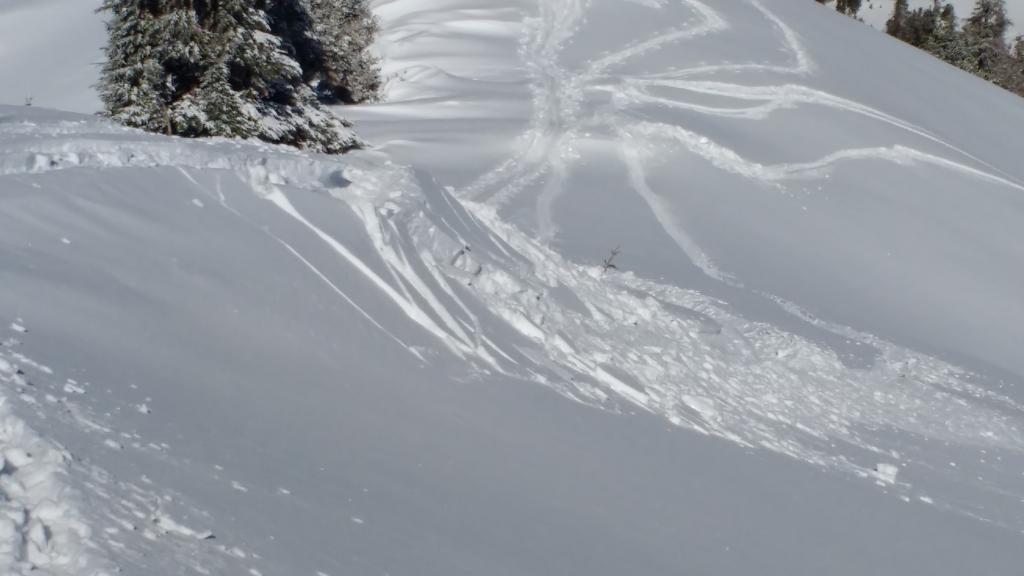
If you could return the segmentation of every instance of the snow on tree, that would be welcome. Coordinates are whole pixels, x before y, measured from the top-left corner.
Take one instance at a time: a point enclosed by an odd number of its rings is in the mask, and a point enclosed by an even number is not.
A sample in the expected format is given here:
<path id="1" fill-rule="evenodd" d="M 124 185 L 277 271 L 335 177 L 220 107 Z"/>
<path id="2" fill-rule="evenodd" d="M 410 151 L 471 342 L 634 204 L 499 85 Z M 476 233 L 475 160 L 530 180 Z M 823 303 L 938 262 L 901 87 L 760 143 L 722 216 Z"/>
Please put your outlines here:
<path id="1" fill-rule="evenodd" d="M 377 23 L 364 0 L 305 0 L 313 23 L 314 34 L 319 38 L 322 48 L 320 70 L 318 77 L 318 91 L 324 96 L 332 100 L 349 103 L 369 101 L 377 98 L 381 82 L 378 62 L 369 49 L 377 30 Z"/>
<path id="2" fill-rule="evenodd" d="M 986 78 L 992 79 L 1003 58 L 1009 55 L 1005 37 L 1010 22 L 1007 16 L 1004 0 L 978 0 L 963 29 L 968 55 L 968 65 L 977 73 Z"/>
<path id="3" fill-rule="evenodd" d="M 891 36 L 903 39 L 905 34 L 905 29 L 909 11 L 909 5 L 908 0 L 896 0 L 894 6 L 892 15 L 886 23 L 886 32 Z"/>
<path id="4" fill-rule="evenodd" d="M 834 0 L 836 10 L 851 17 L 856 17 L 862 5 L 862 0 Z M 815 0 L 820 4 L 827 4 L 833 2 L 833 0 Z"/>
<path id="5" fill-rule="evenodd" d="M 170 80 L 161 63 L 166 46 L 157 35 L 159 31 L 147 9 L 145 3 L 138 0 L 106 0 L 101 9 L 108 11 L 114 16 L 108 25 L 109 35 L 106 51 L 108 59 L 102 71 L 102 80 L 99 86 L 100 96 L 110 116 L 121 123 L 149 130 L 159 130 L 166 126 L 168 95 Z"/>
<path id="6" fill-rule="evenodd" d="M 295 0 L 181 0 L 158 2 L 145 0 L 106 0 L 101 9 L 111 13 L 107 58 L 98 89 L 109 116 L 126 125 L 188 137 L 248 137 L 329 153 L 343 152 L 359 145 L 347 123 L 323 108 L 308 81 L 319 73 L 317 68 L 306 69 L 296 58 L 295 37 L 304 38 L 311 46 L 321 42 L 309 27 L 310 18 L 301 7 L 294 20 L 269 18 L 268 12 L 280 13 L 279 5 L 298 6 Z M 306 33 L 293 32 L 296 25 Z"/>
<path id="7" fill-rule="evenodd" d="M 196 115 L 198 126 L 203 127 L 210 136 L 235 137 L 249 137 L 257 133 L 259 129 L 258 125 L 246 112 L 244 99 L 231 87 L 226 53 L 206 70 L 200 82 L 199 89 L 195 92 L 196 96 L 188 95 L 192 102 L 182 108 L 190 108 Z"/>
<path id="8" fill-rule="evenodd" d="M 936 1 L 934 9 L 937 15 L 931 34 L 926 40 L 922 47 L 941 59 L 962 69 L 973 71 L 967 61 L 967 50 L 964 35 L 959 31 L 957 17 L 952 3 L 941 6 Z"/>
<path id="9" fill-rule="evenodd" d="M 860 11 L 862 0 L 836 0 L 836 9 L 841 12 L 850 16 L 856 16 Z"/>

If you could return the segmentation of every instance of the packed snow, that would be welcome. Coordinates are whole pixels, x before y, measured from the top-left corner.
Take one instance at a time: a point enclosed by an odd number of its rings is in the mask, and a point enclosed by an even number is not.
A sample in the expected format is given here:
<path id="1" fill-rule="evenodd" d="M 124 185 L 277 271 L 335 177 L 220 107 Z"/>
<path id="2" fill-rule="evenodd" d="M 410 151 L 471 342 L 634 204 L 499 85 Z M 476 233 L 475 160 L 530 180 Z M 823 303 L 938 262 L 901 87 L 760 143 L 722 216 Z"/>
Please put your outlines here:
<path id="1" fill-rule="evenodd" d="M 891 573 L 1009 573 L 1018 568 L 1024 521 L 1024 368 L 1015 343 L 1024 341 L 1023 183 L 1013 136 L 1024 127 L 1020 100 L 849 21 L 801 3 L 668 1 L 376 0 L 389 95 L 386 103 L 344 110 L 374 149 L 336 158 L 251 142 L 165 138 L 117 127 L 95 117 L 22 106 L 0 106 L 0 313 L 0 419 L 1 489 L 10 526 L 0 531 L 0 565 L 12 573 L 77 574 L 378 574 L 665 573 L 863 574 L 884 565 Z"/>

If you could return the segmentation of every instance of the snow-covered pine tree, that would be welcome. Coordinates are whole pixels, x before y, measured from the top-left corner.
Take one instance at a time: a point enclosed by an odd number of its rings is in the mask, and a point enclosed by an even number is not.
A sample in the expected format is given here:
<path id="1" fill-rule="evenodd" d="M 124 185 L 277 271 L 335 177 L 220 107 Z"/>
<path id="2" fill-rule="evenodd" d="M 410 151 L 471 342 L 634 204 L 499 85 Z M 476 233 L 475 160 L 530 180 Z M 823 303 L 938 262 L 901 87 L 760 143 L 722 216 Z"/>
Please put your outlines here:
<path id="1" fill-rule="evenodd" d="M 189 110 L 194 116 L 194 124 L 202 129 L 208 136 L 233 137 L 250 137 L 259 132 L 258 123 L 246 111 L 246 105 L 242 97 L 230 85 L 229 73 L 226 49 L 204 73 L 200 81 L 199 89 L 187 95 L 180 108 L 183 112 Z"/>
<path id="2" fill-rule="evenodd" d="M 381 86 L 379 63 L 369 50 L 379 26 L 364 0 L 304 0 L 313 23 L 313 32 L 320 44 L 320 69 L 316 78 L 318 90 L 322 97 L 339 102 L 352 103 L 371 101 L 378 97 Z"/>
<path id="3" fill-rule="evenodd" d="M 228 51 L 227 61 L 232 86 L 248 105 L 245 109 L 257 126 L 255 136 L 263 140 L 326 152 L 341 152 L 355 146 L 357 142 L 345 123 L 321 106 L 314 92 L 307 83 L 307 72 L 294 56 L 295 50 L 283 33 L 290 28 L 303 29 L 308 26 L 308 15 L 294 11 L 287 20 L 278 9 L 279 21 L 271 22 L 266 12 L 282 5 L 295 3 L 279 0 L 275 3 L 246 0 L 221 0 L 213 5 L 210 27 L 218 46 Z"/>
<path id="4" fill-rule="evenodd" d="M 886 23 L 886 32 L 891 36 L 898 38 L 903 39 L 905 32 L 906 23 L 909 12 L 909 5 L 908 0 L 895 0 L 893 12 L 891 16 Z"/>
<path id="5" fill-rule="evenodd" d="M 968 55 L 965 38 L 958 28 L 958 20 L 953 5 L 948 3 L 943 6 L 936 0 L 932 9 L 936 15 L 933 29 L 923 48 L 943 60 L 962 69 L 972 71 L 968 61 Z"/>
<path id="6" fill-rule="evenodd" d="M 983 77 L 991 80 L 995 79 L 995 72 L 1001 64 L 1002 59 L 1008 55 L 1005 37 L 1010 22 L 1007 16 L 1004 0 L 977 0 L 971 15 L 967 20 L 963 28 L 968 58 L 966 65 L 970 70 Z"/>
<path id="7" fill-rule="evenodd" d="M 138 0 L 107 0 L 100 9 L 109 11 L 113 18 L 108 24 L 109 40 L 106 48 L 107 60 L 102 71 L 102 79 L 99 85 L 100 96 L 109 115 L 114 119 L 124 124 L 153 131 L 167 129 L 171 80 L 162 63 L 166 46 L 158 36 L 159 30 L 146 6 L 146 2 Z"/>
<path id="8" fill-rule="evenodd" d="M 146 0 L 107 0 L 101 9 L 111 12 L 107 58 L 99 87 L 108 115 L 125 125 L 191 137 L 215 136 L 248 137 L 330 153 L 342 152 L 359 145 L 346 123 L 321 107 L 312 89 L 307 85 L 303 68 L 291 55 L 291 48 L 280 35 L 275 35 L 267 16 L 268 0 L 176 0 L 157 2 Z"/>
<path id="9" fill-rule="evenodd" d="M 852 17 L 856 17 L 861 7 L 862 0 L 836 0 L 836 10 Z"/>
<path id="10" fill-rule="evenodd" d="M 862 5 L 862 0 L 834 0 L 836 10 L 849 16 L 856 18 Z M 815 0 L 820 4 L 827 4 L 833 2 L 833 0 Z"/>

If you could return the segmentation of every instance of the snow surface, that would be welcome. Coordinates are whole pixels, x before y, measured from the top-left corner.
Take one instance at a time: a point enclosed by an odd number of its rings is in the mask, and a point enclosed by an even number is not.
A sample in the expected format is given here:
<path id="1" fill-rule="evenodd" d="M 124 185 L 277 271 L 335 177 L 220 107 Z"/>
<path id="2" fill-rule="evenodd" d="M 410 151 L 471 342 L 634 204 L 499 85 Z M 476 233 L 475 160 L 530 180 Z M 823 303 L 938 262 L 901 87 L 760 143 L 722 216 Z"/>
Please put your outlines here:
<path id="1" fill-rule="evenodd" d="M 114 127 L 95 117 L 22 106 L 0 107 L 0 328 L 0 450 L 5 460 L 0 485 L 12 527 L 0 532 L 0 558 L 14 574 L 508 574 L 866 574 L 1011 574 L 1020 567 L 1024 511 L 1024 365 L 1016 351 L 1024 333 L 1024 202 L 1018 138 L 1024 122 L 1020 100 L 853 22 L 797 1 L 705 3 L 694 0 L 376 0 L 389 85 L 388 103 L 344 110 L 375 150 L 328 158 L 257 143 L 171 139 Z M 72 91 L 86 110 L 89 80 Z M 621 244 L 614 271 L 600 263 Z M 97 20 L 81 17 L 82 43 Z"/>

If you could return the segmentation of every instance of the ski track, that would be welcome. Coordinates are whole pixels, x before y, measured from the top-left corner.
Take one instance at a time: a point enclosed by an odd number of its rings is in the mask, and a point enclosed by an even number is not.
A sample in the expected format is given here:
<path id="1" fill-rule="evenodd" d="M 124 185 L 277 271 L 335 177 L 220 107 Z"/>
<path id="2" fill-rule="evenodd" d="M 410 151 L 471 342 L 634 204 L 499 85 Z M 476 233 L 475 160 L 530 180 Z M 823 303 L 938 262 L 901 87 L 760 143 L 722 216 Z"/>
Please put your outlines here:
<path id="1" fill-rule="evenodd" d="M 536 194 L 536 233 L 543 242 L 558 234 L 553 210 L 571 174 L 577 151 L 588 130 L 603 127 L 617 136 L 621 159 L 634 191 L 646 202 L 666 232 L 698 267 L 711 277 L 736 287 L 740 284 L 719 268 L 662 205 L 663 199 L 648 185 L 644 162 L 660 154 L 644 150 L 666 142 L 702 158 L 719 169 L 759 182 L 773 183 L 826 177 L 838 164 L 875 159 L 904 166 L 927 165 L 1010 188 L 1024 190 L 1019 182 L 982 160 L 915 125 L 871 107 L 795 82 L 813 75 L 817 67 L 796 33 L 758 0 L 747 1 L 777 33 L 789 58 L 785 63 L 757 62 L 697 66 L 634 77 L 614 72 L 637 57 L 669 45 L 730 31 L 729 23 L 704 2 L 677 0 L 693 12 L 692 22 L 571 68 L 560 62 L 561 51 L 585 23 L 590 2 L 583 0 L 539 2 L 537 17 L 527 22 L 520 54 L 533 79 L 534 117 L 519 141 L 516 154 L 459 192 L 460 197 L 476 205 L 476 213 L 498 228 L 500 209 L 527 192 Z M 779 307 L 821 328 L 875 346 L 883 355 L 871 370 L 861 372 L 834 365 L 830 368 L 805 366 L 803 375 L 776 373 L 766 366 L 780 360 L 792 369 L 809 344 L 779 344 L 791 337 L 764 327 L 740 329 L 734 343 L 746 346 L 736 357 L 753 361 L 740 374 L 723 374 L 724 365 L 699 361 L 701 346 L 687 346 L 694 334 L 677 334 L 672 343 L 642 348 L 645 354 L 591 349 L 588 354 L 585 335 L 572 331 L 571 348 L 559 335 L 569 330 L 564 326 L 552 327 L 555 312 L 546 313 L 544 337 L 527 328 L 555 362 L 599 381 L 597 387 L 561 391 L 577 399 L 604 402 L 606 389 L 643 408 L 668 415 L 672 422 L 750 445 L 759 445 L 831 468 L 865 474 L 863 466 L 836 454 L 835 438 L 882 458 L 890 452 L 857 430 L 893 428 L 943 442 L 985 445 L 994 432 L 977 428 L 985 419 L 960 422 L 953 416 L 964 397 L 1002 407 L 1008 450 L 1020 451 L 1020 405 L 966 382 L 955 368 L 839 326 L 810 319 L 780 300 Z M 704 135 L 677 125 L 635 121 L 628 112 L 648 104 L 715 117 L 758 122 L 782 111 L 814 105 L 888 125 L 952 154 L 947 157 L 904 144 L 837 150 L 817 159 L 771 165 L 755 163 Z M 695 304 L 692 296 L 635 279 L 631 287 L 642 284 L 641 293 L 660 294 L 663 301 L 719 317 L 707 303 Z M 779 84 L 745 85 L 716 78 L 747 71 L 786 78 Z M 590 92 L 611 92 L 613 109 L 585 110 Z M 604 360 L 639 379 L 641 384 L 621 382 L 593 359 Z M 686 93 L 741 103 L 736 107 L 714 106 L 685 100 Z M 598 321 L 603 308 L 592 304 L 604 295 L 595 292 L 582 298 Z M 1008 523 L 1020 525 L 1020 488 L 1009 501 L 1015 508 Z M 681 355 L 636 363 L 644 356 L 674 350 Z M 802 360 L 816 365 L 832 353 L 820 350 Z M 581 289 L 587 277 L 551 281 Z M 929 365 L 908 388 L 908 372 Z M 531 260 L 549 263 L 556 255 L 548 253 Z M 959 511 L 980 519 L 986 515 L 964 508 Z M 1003 481 L 1012 483 L 1014 472 L 1003 470 Z M 890 485 L 872 469 L 866 476 Z M 514 323 L 516 314 L 499 310 L 499 314 Z M 675 91 L 672 98 L 654 93 L 667 88 Z M 932 456 L 918 455 L 921 466 Z M 517 244 L 517 250 L 541 249 Z M 751 342 L 751 333 L 765 336 Z M 588 335 L 601 330 L 589 325 Z M 654 4 L 655 9 L 675 0 Z M 671 333 L 672 325 L 658 328 Z M 760 354 L 774 349 L 767 359 Z"/>
<path id="2" fill-rule="evenodd" d="M 823 177 L 838 163 L 874 159 L 904 165 L 927 164 L 1024 191 L 1021 184 L 980 159 L 914 125 L 870 107 L 811 87 L 789 83 L 758 87 L 700 78 L 739 72 L 756 72 L 800 78 L 814 74 L 815 64 L 796 33 L 758 0 L 747 1 L 780 36 L 791 61 L 785 64 L 759 63 L 701 65 L 637 77 L 612 74 L 614 70 L 642 55 L 698 37 L 727 33 L 731 26 L 713 8 L 697 0 L 676 0 L 691 10 L 695 23 L 666 31 L 572 69 L 559 63 L 559 54 L 584 23 L 591 2 L 584 0 L 560 0 L 539 3 L 539 17 L 529 22 L 521 53 L 534 81 L 534 116 L 527 132 L 520 139 L 518 153 L 462 190 L 462 197 L 502 207 L 545 178 L 536 198 L 536 225 L 540 237 L 550 239 L 558 232 L 551 210 L 563 191 L 584 130 L 605 127 L 618 135 L 620 147 L 635 147 L 637 138 L 647 143 L 670 142 L 709 161 L 718 168 L 756 181 L 773 182 Z M 963 160 L 959 161 L 900 145 L 860 149 L 837 150 L 818 160 L 765 166 L 752 162 L 701 134 L 674 125 L 635 121 L 627 113 L 645 104 L 680 109 L 709 116 L 754 121 L 767 119 L 774 113 L 803 106 L 819 106 L 881 122 L 953 152 Z M 681 92 L 752 102 L 752 106 L 718 107 L 652 94 L 656 89 L 671 89 Z M 616 111 L 601 110 L 587 114 L 584 104 L 591 92 L 610 92 Z M 626 167 L 633 182 L 642 179 L 643 159 L 629 158 Z M 710 267 L 704 258 L 693 261 L 712 277 L 723 278 L 722 272 Z M 654 211 L 655 192 L 636 190 Z M 689 241 L 679 246 L 691 257 L 700 251 Z M 677 228 L 668 231 L 674 239 L 683 236 Z"/>
<path id="3" fill-rule="evenodd" d="M 232 215 L 265 232 L 368 322 L 423 362 L 430 359 L 391 321 L 371 313 L 369 307 L 348 295 L 343 286 L 360 278 L 376 288 L 380 305 L 391 306 L 445 352 L 468 361 L 481 374 L 496 372 L 543 384 L 572 399 L 615 411 L 640 410 L 662 416 L 680 427 L 780 453 L 823 468 L 872 480 L 906 497 L 926 497 L 936 505 L 1019 529 L 1024 528 L 1019 480 L 994 457 L 961 467 L 976 474 L 957 478 L 960 485 L 1003 501 L 1003 509 L 974 509 L 970 503 L 945 501 L 941 486 L 914 485 L 901 472 L 892 483 L 874 469 L 881 463 L 908 470 L 940 467 L 945 456 L 935 445 L 955 445 L 992 454 L 1024 452 L 1024 408 L 1009 398 L 970 383 L 970 374 L 939 360 L 845 328 L 810 319 L 790 305 L 785 308 L 823 328 L 875 347 L 880 355 L 868 369 L 849 368 L 827 347 L 737 315 L 728 305 L 695 292 L 567 261 L 540 240 L 506 223 L 492 203 L 460 200 L 410 169 L 367 156 L 311 157 L 264 145 L 168 141 L 127 131 L 106 136 L 84 124 L 77 135 L 36 136 L 0 156 L 0 177 L 24 178 L 51 170 L 115 170 L 122 167 L 169 167 Z M 318 267 L 316 258 L 229 202 L 218 181 L 235 176 L 296 225 L 293 231 L 319 243 L 355 273 L 343 278 Z M 362 224 L 372 252 L 359 255 L 304 213 L 290 196 L 323 192 L 349 207 Z M 623 147 L 623 158 L 638 193 L 656 205 L 659 197 L 645 185 L 640 147 Z M 679 225 L 665 219 L 662 224 L 695 261 L 713 272 L 714 266 Z M 78 408 L 68 410 L 84 431 L 111 439 L 106 426 Z M 192 176 L 194 170 L 217 170 L 218 185 L 211 191 Z M 802 166 L 756 177 L 790 178 L 819 168 Z"/>
<path id="4" fill-rule="evenodd" d="M 381 304 L 393 307 L 444 352 L 468 360 L 479 373 L 495 372 L 543 384 L 572 399 L 610 410 L 651 412 L 683 428 L 786 455 L 825 469 L 874 481 L 895 493 L 1018 530 L 1024 529 L 1019 471 L 1007 469 L 994 457 L 963 464 L 957 487 L 999 501 L 998 507 L 943 499 L 943 486 L 910 482 L 914 470 L 943 468 L 946 444 L 995 455 L 1024 453 L 1024 408 L 1011 399 L 970 383 L 970 375 L 950 364 L 849 329 L 817 321 L 820 326 L 871 344 L 881 353 L 869 369 L 849 368 L 824 346 L 766 325 L 745 320 L 723 303 L 698 293 L 567 261 L 545 244 L 557 232 L 551 211 L 571 170 L 579 140 L 589 126 L 607 126 L 619 137 L 620 157 L 637 194 L 658 214 L 659 195 L 646 184 L 645 153 L 631 142 L 671 141 L 723 170 L 770 183 L 822 176 L 835 164 L 872 158 L 901 164 L 924 163 L 1018 189 L 1022 186 L 917 127 L 860 104 L 790 82 L 774 86 L 745 86 L 699 78 L 746 69 L 799 78 L 813 73 L 814 65 L 795 33 L 757 1 L 749 2 L 782 37 L 791 62 L 703 66 L 640 78 L 614 79 L 612 72 L 635 57 L 670 44 L 729 31 L 729 25 L 709 5 L 693 0 L 676 0 L 692 10 L 695 22 L 621 49 L 571 71 L 558 63 L 563 45 L 574 37 L 591 4 L 584 0 L 540 2 L 539 16 L 529 22 L 521 53 L 535 80 L 535 115 L 517 154 L 454 196 L 411 171 L 359 153 L 335 160 L 258 144 L 168 140 L 87 120 L 0 125 L 0 177 L 25 178 L 55 170 L 171 167 L 234 215 L 262 229 L 261 222 L 230 205 L 221 188 L 209 190 L 190 175 L 193 170 L 214 170 L 226 177 L 238 177 L 295 224 L 295 229 L 326 248 L 355 273 L 340 279 L 315 266 L 316 258 L 268 231 L 287 252 L 377 329 L 424 362 L 418 347 L 394 335 L 402 329 L 350 297 L 341 286 L 355 277 L 375 287 Z M 637 104 L 655 104 L 756 122 L 784 109 L 808 105 L 822 106 L 887 123 L 958 154 L 960 161 L 906 146 L 838 150 L 816 161 L 759 165 L 702 135 L 676 125 L 628 122 L 623 113 Z M 91 470 L 95 495 L 112 489 L 134 494 L 111 509 L 129 532 L 183 538 L 193 544 L 205 531 L 186 527 L 153 504 L 153 489 L 107 478 L 101 470 Z M 359 255 L 301 211 L 290 196 L 322 191 L 348 206 L 361 223 L 374 253 Z M 536 205 L 540 240 L 502 220 L 500 208 L 546 177 Z M 678 223 L 667 217 L 658 221 L 695 263 L 715 278 L 727 278 Z M 746 108 L 717 108 L 649 94 L 657 86 L 751 102 Z M 89 411 L 66 399 L 66 416 L 81 430 L 125 448 Z M 583 103 L 588 90 L 615 90 L 618 109 L 587 117 Z M 0 369 L 20 360 L 2 349 Z M 14 380 L 5 372 L 4 395 Z M 224 557 L 238 557 L 231 548 L 223 548 Z M 564 292 L 583 305 L 569 305 Z M 14 530 L 15 542 L 29 534 Z"/>

